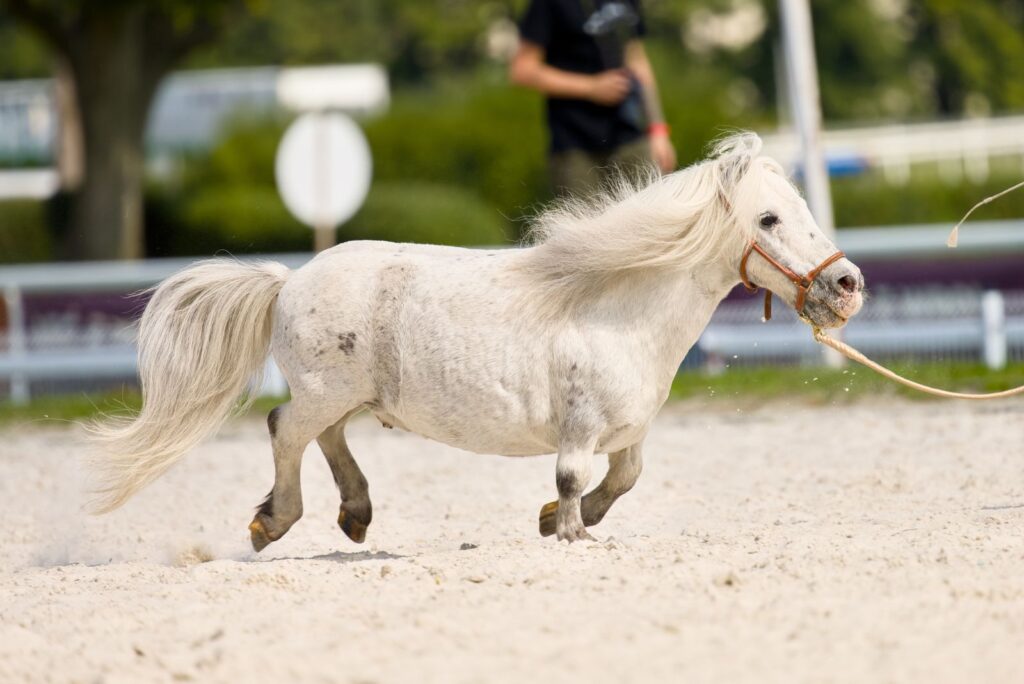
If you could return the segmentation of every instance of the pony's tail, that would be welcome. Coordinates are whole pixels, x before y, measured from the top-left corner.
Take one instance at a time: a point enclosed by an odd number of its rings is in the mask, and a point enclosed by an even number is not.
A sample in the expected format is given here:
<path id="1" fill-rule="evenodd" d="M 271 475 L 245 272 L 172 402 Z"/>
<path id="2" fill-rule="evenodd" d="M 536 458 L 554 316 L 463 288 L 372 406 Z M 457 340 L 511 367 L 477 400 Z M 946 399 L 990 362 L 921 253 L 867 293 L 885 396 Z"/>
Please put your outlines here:
<path id="1" fill-rule="evenodd" d="M 269 349 L 273 306 L 289 272 L 285 266 L 272 262 L 244 263 L 229 259 L 214 259 L 198 263 L 168 278 L 155 289 L 141 319 L 139 333 L 139 370 L 144 405 L 137 416 L 125 418 L 106 418 L 86 426 L 97 448 L 90 459 L 97 477 L 96 497 L 89 508 L 95 513 L 106 513 L 119 507 L 140 489 L 155 480 L 188 451 L 219 428 L 254 378 L 259 381 Z"/>

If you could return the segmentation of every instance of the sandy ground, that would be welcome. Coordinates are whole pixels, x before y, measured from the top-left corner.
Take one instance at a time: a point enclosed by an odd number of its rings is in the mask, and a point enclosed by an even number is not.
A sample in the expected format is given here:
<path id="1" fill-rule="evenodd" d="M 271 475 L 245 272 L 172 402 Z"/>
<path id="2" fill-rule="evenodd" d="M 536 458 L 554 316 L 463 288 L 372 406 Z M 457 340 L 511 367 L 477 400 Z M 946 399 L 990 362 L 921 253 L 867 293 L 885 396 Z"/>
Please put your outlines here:
<path id="1" fill-rule="evenodd" d="M 1024 404 L 888 403 L 816 408 L 776 403 L 754 409 L 675 405 L 663 412 L 648 438 L 644 477 L 594 531 L 601 541 L 568 546 L 536 535 L 537 510 L 554 496 L 553 457 L 513 460 L 471 455 L 357 419 L 349 439 L 370 481 L 376 514 L 365 546 L 354 545 L 335 526 L 338 499 L 326 466 L 314 447 L 307 453 L 303 476 L 307 514 L 285 538 L 257 556 L 248 549 L 246 526 L 273 475 L 264 426 L 255 420 L 237 421 L 122 510 L 101 519 L 81 515 L 80 437 L 75 429 L 30 425 L 0 430 L 0 495 L 4 533 L 0 545 L 0 682 L 45 681 L 116 682 L 173 681 L 496 682 L 560 681 L 795 682 L 1024 682 Z"/>

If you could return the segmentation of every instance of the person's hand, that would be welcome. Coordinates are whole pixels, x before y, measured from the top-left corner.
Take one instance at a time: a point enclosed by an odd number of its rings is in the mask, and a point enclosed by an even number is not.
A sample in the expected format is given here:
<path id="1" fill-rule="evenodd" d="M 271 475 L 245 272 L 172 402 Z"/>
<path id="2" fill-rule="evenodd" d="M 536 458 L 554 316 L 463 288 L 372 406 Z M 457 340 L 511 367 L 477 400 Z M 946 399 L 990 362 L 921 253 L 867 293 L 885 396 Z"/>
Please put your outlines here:
<path id="1" fill-rule="evenodd" d="M 609 106 L 617 104 L 623 101 L 630 91 L 631 83 L 626 69 L 612 69 L 591 76 L 590 91 L 587 98 L 598 104 Z"/>
<path id="2" fill-rule="evenodd" d="M 650 146 L 652 158 L 655 163 L 662 173 L 670 173 L 676 169 L 677 161 L 676 152 L 669 137 L 666 132 L 653 132 L 650 137 Z"/>

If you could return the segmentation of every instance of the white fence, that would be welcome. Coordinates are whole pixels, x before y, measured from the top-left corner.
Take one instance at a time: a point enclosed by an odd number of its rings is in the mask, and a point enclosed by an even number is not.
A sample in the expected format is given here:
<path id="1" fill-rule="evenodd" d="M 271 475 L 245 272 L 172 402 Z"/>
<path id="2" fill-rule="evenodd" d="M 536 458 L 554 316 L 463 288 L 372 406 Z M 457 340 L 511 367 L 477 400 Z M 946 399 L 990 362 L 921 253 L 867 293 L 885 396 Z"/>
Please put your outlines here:
<path id="1" fill-rule="evenodd" d="M 903 183 L 909 179 L 912 165 L 923 163 L 938 163 L 942 174 L 956 180 L 965 175 L 973 181 L 980 182 L 988 176 L 990 160 L 997 157 L 1015 157 L 1024 161 L 1024 115 L 940 121 L 833 129 L 823 132 L 821 141 L 827 158 L 837 160 L 857 160 L 868 165 L 881 168 L 890 182 Z M 799 141 L 794 131 L 763 134 L 765 154 L 777 158 L 791 173 L 797 169 L 799 156 Z"/>
<path id="2" fill-rule="evenodd" d="M 983 291 L 965 288 L 924 288 L 912 290 L 884 291 L 871 298 L 862 311 L 841 333 L 844 340 L 869 356 L 879 359 L 908 357 L 946 361 L 981 361 L 991 368 L 1000 369 L 1008 362 L 1024 362 L 1024 291 Z M 807 326 L 790 310 L 778 305 L 773 320 L 764 324 L 761 297 L 747 301 L 724 302 L 697 344 L 706 365 L 713 368 L 771 363 L 820 363 L 821 353 Z"/>
<path id="3" fill-rule="evenodd" d="M 0 385 L 6 382 L 11 401 L 22 402 L 29 400 L 33 383 L 133 379 L 136 361 L 132 332 L 125 317 L 91 315 L 87 322 L 68 314 L 54 314 L 26 325 L 25 295 L 103 293 L 123 294 L 148 287 L 191 263 L 192 259 L 162 259 L 136 262 L 58 263 L 0 268 L 0 281 L 7 318 L 6 331 L 0 331 Z M 845 338 L 864 352 L 880 358 L 903 356 L 941 360 L 983 360 L 993 367 L 1024 360 L 1024 291 L 988 292 L 962 287 L 877 291 L 845 331 Z M 783 306 L 776 306 L 776 316 L 769 324 L 761 323 L 761 299 L 757 298 L 723 302 L 698 344 L 696 355 L 708 365 L 817 362 L 821 357 L 807 327 Z M 842 230 L 838 244 L 855 261 L 859 258 L 927 258 L 974 254 L 1020 255 L 1024 271 L 1024 220 L 968 224 L 962 231 L 960 248 L 953 253 L 943 245 L 949 226 Z M 260 256 L 296 268 L 310 259 L 309 253 Z M 283 393 L 283 379 L 272 368 L 270 392 Z"/>
<path id="4" fill-rule="evenodd" d="M 32 381 L 90 380 L 134 377 L 136 370 L 136 354 L 133 331 L 124 318 L 97 316 L 85 323 L 68 321 L 66 316 L 58 315 L 29 327 L 26 320 L 25 295 L 73 293 L 128 293 L 146 288 L 191 264 L 194 259 L 156 259 L 132 262 L 51 263 L 0 268 L 0 280 L 8 322 L 6 331 L 0 334 L 0 381 L 7 380 L 11 402 L 27 403 Z M 310 259 L 310 254 L 261 255 L 295 269 Z M 265 388 L 269 393 L 282 394 L 285 388 L 279 372 L 271 365 Z"/>

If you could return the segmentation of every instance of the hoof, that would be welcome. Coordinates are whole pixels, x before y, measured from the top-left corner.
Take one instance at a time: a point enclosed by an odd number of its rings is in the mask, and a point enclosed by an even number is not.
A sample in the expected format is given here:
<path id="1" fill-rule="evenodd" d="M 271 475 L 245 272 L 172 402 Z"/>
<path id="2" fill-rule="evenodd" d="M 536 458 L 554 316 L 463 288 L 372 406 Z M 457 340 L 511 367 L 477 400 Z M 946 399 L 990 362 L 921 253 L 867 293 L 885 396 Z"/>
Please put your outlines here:
<path id="1" fill-rule="evenodd" d="M 354 542 L 359 543 L 363 543 L 365 539 L 368 526 L 357 519 L 352 515 L 343 509 L 339 512 L 338 521 L 338 525 L 346 535 Z"/>
<path id="2" fill-rule="evenodd" d="M 555 534 L 557 528 L 556 521 L 558 506 L 558 501 L 553 501 L 543 506 L 539 515 L 539 529 L 541 536 L 546 537 Z"/>
<path id="3" fill-rule="evenodd" d="M 258 515 L 249 525 L 250 536 L 253 549 L 257 552 L 261 551 L 272 542 L 280 538 L 272 536 L 266 529 Z"/>
<path id="4" fill-rule="evenodd" d="M 577 541 L 597 541 L 586 529 L 581 523 L 578 527 L 570 527 L 562 531 L 559 531 L 557 537 L 559 541 L 566 541 L 571 544 Z"/>

